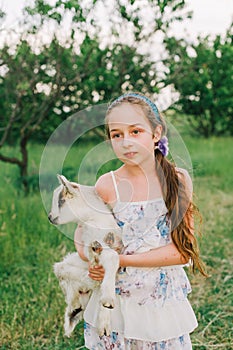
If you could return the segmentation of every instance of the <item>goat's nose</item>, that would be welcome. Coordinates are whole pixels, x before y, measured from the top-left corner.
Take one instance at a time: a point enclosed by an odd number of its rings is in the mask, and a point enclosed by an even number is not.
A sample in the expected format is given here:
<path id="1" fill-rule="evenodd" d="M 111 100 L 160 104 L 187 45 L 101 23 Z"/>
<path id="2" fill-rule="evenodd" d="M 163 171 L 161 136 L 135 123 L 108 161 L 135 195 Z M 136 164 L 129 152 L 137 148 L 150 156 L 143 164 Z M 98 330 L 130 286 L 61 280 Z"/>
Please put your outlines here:
<path id="1" fill-rule="evenodd" d="M 52 224 L 52 215 L 53 214 L 49 213 L 48 218 L 48 219 Z"/>
<path id="2" fill-rule="evenodd" d="M 50 222 L 51 223 L 54 225 L 57 225 L 58 223 L 58 217 L 52 217 L 54 216 L 50 213 L 49 212 L 48 219 Z"/>

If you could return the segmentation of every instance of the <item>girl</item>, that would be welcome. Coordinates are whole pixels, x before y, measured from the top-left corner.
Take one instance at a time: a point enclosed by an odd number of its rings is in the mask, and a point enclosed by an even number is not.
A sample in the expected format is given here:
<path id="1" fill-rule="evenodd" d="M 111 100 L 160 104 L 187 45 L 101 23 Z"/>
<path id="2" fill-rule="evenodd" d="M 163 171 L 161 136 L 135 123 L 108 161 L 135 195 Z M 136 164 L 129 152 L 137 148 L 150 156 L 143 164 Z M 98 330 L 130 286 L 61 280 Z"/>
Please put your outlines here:
<path id="1" fill-rule="evenodd" d="M 113 331 L 111 336 L 98 337 L 95 319 L 96 297 L 94 292 L 91 298 L 84 315 L 85 322 L 85 345 L 88 349 L 155 350 L 190 350 L 192 347 L 189 334 L 197 327 L 197 320 L 187 298 L 191 290 L 190 285 L 183 266 L 189 262 L 194 270 L 199 269 L 201 273 L 205 274 L 198 252 L 197 244 L 193 229 L 194 214 L 196 210 L 192 202 L 192 182 L 186 170 L 177 168 L 165 158 L 168 153 L 168 141 L 165 136 L 166 130 L 166 125 L 155 104 L 145 96 L 138 93 L 129 93 L 121 96 L 110 104 L 106 116 L 106 124 L 107 132 L 116 156 L 122 161 L 123 165 L 118 169 L 105 174 L 99 178 L 96 184 L 96 190 L 106 203 L 110 205 L 117 221 L 122 228 L 124 250 L 120 257 L 120 268 L 117 276 L 116 287 L 117 301 L 111 317 Z M 89 275 L 93 280 L 101 281 L 104 275 L 104 270 L 100 265 L 89 269 Z M 81 257 L 85 260 L 82 245 L 78 243 L 81 238 L 81 230 L 77 229 L 75 235 L 75 245 Z"/>

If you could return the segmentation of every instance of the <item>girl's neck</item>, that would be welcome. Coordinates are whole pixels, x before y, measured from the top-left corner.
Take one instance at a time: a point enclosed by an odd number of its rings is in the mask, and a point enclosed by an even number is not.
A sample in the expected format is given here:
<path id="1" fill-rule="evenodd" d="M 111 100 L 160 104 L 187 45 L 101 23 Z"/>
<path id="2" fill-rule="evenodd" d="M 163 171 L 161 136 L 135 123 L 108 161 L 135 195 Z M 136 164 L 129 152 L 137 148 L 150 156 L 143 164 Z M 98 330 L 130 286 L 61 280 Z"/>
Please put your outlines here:
<path id="1" fill-rule="evenodd" d="M 153 176 L 157 177 L 156 168 L 155 170 L 155 165 L 153 164 L 149 167 L 143 168 L 140 166 L 134 165 L 136 166 L 131 165 L 129 166 L 126 164 L 125 164 L 118 170 L 122 170 L 119 172 L 122 173 L 122 176 L 126 176 L 132 178 L 149 177 Z"/>
<path id="2" fill-rule="evenodd" d="M 124 202 L 135 201 L 142 201 L 151 200 L 163 196 L 162 193 L 161 187 L 155 168 L 151 169 L 146 172 L 140 167 L 135 167 L 124 165 L 122 167 L 115 171 L 117 178 L 117 184 L 120 197 L 120 200 Z"/>

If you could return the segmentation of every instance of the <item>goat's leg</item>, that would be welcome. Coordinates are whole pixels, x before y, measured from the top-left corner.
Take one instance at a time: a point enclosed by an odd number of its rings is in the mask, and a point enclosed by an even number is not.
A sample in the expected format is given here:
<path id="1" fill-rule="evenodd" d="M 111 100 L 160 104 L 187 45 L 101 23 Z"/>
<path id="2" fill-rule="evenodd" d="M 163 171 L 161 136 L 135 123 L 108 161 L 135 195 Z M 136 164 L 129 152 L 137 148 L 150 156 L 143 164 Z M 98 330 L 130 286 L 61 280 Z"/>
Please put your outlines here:
<path id="1" fill-rule="evenodd" d="M 68 255 L 60 262 L 54 264 L 54 270 L 55 274 L 59 280 L 59 284 L 65 297 L 66 303 L 67 305 L 65 313 L 64 324 L 65 335 L 69 337 L 75 327 L 83 318 L 83 313 L 89 300 L 91 292 L 97 283 L 88 277 L 88 264 L 81 260 L 77 253 L 73 253 Z"/>
<path id="2" fill-rule="evenodd" d="M 63 288 L 64 291 L 66 291 L 65 297 L 66 299 L 67 305 L 65 313 L 64 324 L 65 336 L 69 337 L 77 324 L 83 319 L 83 314 L 90 297 L 91 291 L 85 288 L 80 287 L 79 288 L 77 284 L 72 286 L 72 281 L 66 283 L 66 288 Z"/>
<path id="3" fill-rule="evenodd" d="M 117 253 L 113 250 L 108 248 L 103 248 L 100 255 L 99 259 L 100 265 L 104 266 L 105 272 L 104 278 L 101 284 L 101 296 L 100 301 L 104 307 L 111 309 L 114 308 L 115 304 L 115 281 L 116 273 L 119 267 L 119 257 Z"/>
<path id="4" fill-rule="evenodd" d="M 99 336 L 103 336 L 104 335 L 109 336 L 111 333 L 111 323 L 110 312 L 112 311 L 100 304 L 98 319 L 98 332 Z"/>
<path id="5" fill-rule="evenodd" d="M 65 336 L 70 337 L 71 333 L 72 333 L 75 327 L 83 318 L 83 311 L 81 307 L 77 309 L 70 310 L 70 306 L 67 306 L 64 319 L 64 324 Z"/>

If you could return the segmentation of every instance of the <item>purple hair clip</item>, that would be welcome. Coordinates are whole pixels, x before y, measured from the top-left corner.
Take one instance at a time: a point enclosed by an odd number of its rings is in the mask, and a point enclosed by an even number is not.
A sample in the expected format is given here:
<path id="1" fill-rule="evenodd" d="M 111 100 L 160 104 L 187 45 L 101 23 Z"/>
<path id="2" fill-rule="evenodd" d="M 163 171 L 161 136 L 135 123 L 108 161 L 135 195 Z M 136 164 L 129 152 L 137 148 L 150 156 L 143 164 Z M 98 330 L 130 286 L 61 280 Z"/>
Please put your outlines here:
<path id="1" fill-rule="evenodd" d="M 169 152 L 168 140 L 166 136 L 163 136 L 159 141 L 157 146 L 154 148 L 157 149 L 164 155 L 162 156 L 167 156 Z"/>

